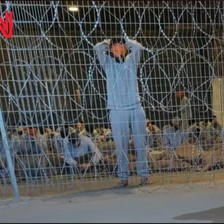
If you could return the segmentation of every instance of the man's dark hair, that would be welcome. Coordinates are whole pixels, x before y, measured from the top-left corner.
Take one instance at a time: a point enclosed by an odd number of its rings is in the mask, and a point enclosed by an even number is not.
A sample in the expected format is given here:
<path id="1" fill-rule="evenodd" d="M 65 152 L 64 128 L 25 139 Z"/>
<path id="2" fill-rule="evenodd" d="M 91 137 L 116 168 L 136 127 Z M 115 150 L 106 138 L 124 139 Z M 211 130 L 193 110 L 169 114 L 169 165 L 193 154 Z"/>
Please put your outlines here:
<path id="1" fill-rule="evenodd" d="M 60 134 L 62 138 L 66 138 L 64 137 L 68 136 L 69 132 L 69 126 L 67 125 L 65 125 L 61 127 Z"/>
<path id="2" fill-rule="evenodd" d="M 19 136 L 23 135 L 23 131 L 21 130 L 20 129 L 17 133 L 19 134 L 17 135 L 21 135 Z"/>
<path id="3" fill-rule="evenodd" d="M 110 39 L 110 46 L 112 46 L 114 44 L 118 43 L 125 44 L 126 42 L 124 38 L 122 37 L 114 37 Z"/>
<path id="4" fill-rule="evenodd" d="M 45 127 L 43 126 L 39 126 L 38 130 L 39 129 L 40 134 L 44 134 L 45 132 Z"/>
<path id="5" fill-rule="evenodd" d="M 76 123 L 80 123 L 84 124 L 84 123 L 83 119 L 78 119 Z"/>

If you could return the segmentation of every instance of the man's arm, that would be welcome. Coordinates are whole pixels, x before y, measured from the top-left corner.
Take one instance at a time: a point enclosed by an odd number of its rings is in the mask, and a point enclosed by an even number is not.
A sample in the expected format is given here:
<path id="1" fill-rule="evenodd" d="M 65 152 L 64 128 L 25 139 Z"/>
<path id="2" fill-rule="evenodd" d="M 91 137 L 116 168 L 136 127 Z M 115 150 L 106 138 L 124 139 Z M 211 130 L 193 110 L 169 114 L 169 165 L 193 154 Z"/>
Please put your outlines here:
<path id="1" fill-rule="evenodd" d="M 142 44 L 135 40 L 129 39 L 130 38 L 125 38 L 125 41 L 129 51 L 132 53 L 130 53 L 131 57 L 135 60 L 135 63 L 139 63 L 141 55 L 142 50 L 146 49 L 142 46 Z"/>
<path id="2" fill-rule="evenodd" d="M 145 49 L 142 45 L 141 43 L 140 43 L 136 40 L 131 39 L 127 38 L 125 38 L 125 43 L 127 44 L 128 48 L 129 48 L 133 51 L 144 50 Z"/>
<path id="3" fill-rule="evenodd" d="M 221 131 L 221 135 L 222 149 L 223 154 L 224 152 L 224 126 Z"/>
<path id="4" fill-rule="evenodd" d="M 105 40 L 96 44 L 93 48 L 94 52 L 95 52 L 97 57 L 99 61 L 101 66 L 104 68 L 105 68 L 106 62 L 106 57 L 104 56 L 108 55 L 106 53 L 109 49 L 110 40 L 109 39 L 105 39 Z"/>
<path id="5" fill-rule="evenodd" d="M 162 143 L 164 148 L 170 150 L 174 150 L 173 146 L 172 148 L 170 142 L 170 141 L 167 131 L 168 130 L 164 130 L 163 132 Z"/>
<path id="6" fill-rule="evenodd" d="M 153 138 L 152 133 L 147 131 L 146 140 L 146 144 L 148 148 L 153 148 Z"/>
<path id="7" fill-rule="evenodd" d="M 103 160 L 103 156 L 99 149 L 98 148 L 90 138 L 89 140 L 89 150 L 94 153 L 93 158 L 91 160 L 94 165 L 98 164 L 100 161 L 101 160 Z"/>
<path id="8" fill-rule="evenodd" d="M 78 165 L 77 161 L 73 159 L 71 154 L 69 150 L 69 145 L 65 143 L 64 146 L 64 151 L 63 155 L 64 157 L 64 161 L 71 166 L 77 167 L 76 166 Z"/>

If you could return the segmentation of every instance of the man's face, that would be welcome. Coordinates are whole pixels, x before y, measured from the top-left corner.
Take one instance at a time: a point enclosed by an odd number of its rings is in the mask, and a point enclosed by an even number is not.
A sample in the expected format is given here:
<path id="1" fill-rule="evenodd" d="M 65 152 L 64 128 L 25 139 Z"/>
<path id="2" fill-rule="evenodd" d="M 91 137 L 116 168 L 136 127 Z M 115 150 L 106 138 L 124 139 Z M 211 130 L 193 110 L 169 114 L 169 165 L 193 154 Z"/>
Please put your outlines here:
<path id="1" fill-rule="evenodd" d="M 180 91 L 176 92 L 176 97 L 179 98 L 183 98 L 184 96 L 184 92 L 183 91 Z"/>
<path id="2" fill-rule="evenodd" d="M 214 123 L 218 123 L 217 117 L 213 117 L 212 123 L 213 122 Z"/>
<path id="3" fill-rule="evenodd" d="M 125 44 L 121 43 L 116 43 L 112 45 L 111 48 L 111 52 L 113 53 L 114 57 L 120 57 L 120 56 L 124 57 L 126 56 L 127 48 Z"/>
<path id="4" fill-rule="evenodd" d="M 84 128 L 84 124 L 80 122 L 79 121 L 76 125 L 76 129 L 80 131 L 82 131 Z"/>
<path id="5" fill-rule="evenodd" d="M 152 123 L 148 121 L 147 123 L 147 127 L 151 132 L 153 129 Z"/>
<path id="6" fill-rule="evenodd" d="M 68 139 L 74 146 L 75 147 L 79 147 L 81 143 L 81 141 L 80 136 L 76 133 L 71 133 Z"/>
<path id="7" fill-rule="evenodd" d="M 179 121 L 175 121 L 174 123 L 173 121 L 173 126 L 175 130 L 179 130 L 181 125 L 181 121 L 177 122 Z"/>
<path id="8" fill-rule="evenodd" d="M 27 127 L 27 131 L 30 136 L 35 136 L 37 133 L 37 129 L 33 127 L 29 127 L 28 129 Z"/>

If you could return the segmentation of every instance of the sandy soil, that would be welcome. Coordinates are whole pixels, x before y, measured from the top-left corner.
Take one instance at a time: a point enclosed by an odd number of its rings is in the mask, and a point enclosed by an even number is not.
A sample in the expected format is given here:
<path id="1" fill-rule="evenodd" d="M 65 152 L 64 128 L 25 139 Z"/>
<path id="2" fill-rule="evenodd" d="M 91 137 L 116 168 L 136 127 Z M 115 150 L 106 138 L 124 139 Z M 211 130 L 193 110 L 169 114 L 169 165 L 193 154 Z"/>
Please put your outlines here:
<path id="1" fill-rule="evenodd" d="M 43 180 L 38 181 L 34 183 L 26 184 L 26 182 L 18 183 L 18 185 L 20 196 L 43 197 L 49 197 L 57 195 L 67 194 L 72 193 L 83 193 L 87 192 L 111 189 L 115 188 L 117 183 L 120 180 L 116 177 L 105 177 L 99 178 L 87 177 L 83 179 L 72 178 L 67 176 L 56 176 L 47 182 L 43 182 Z M 169 189 L 177 188 L 184 188 L 187 186 L 198 186 L 215 185 L 224 182 L 224 173 L 222 169 L 218 170 L 214 170 L 205 172 L 187 171 L 189 172 L 179 172 L 159 173 L 151 174 L 150 179 L 150 184 L 149 186 L 151 190 L 161 189 L 161 187 Z M 0 198 L 2 199 L 11 197 L 15 196 L 11 185 L 0 185 Z M 136 188 L 136 186 L 140 181 L 139 177 L 131 176 L 129 179 L 129 188 Z"/>

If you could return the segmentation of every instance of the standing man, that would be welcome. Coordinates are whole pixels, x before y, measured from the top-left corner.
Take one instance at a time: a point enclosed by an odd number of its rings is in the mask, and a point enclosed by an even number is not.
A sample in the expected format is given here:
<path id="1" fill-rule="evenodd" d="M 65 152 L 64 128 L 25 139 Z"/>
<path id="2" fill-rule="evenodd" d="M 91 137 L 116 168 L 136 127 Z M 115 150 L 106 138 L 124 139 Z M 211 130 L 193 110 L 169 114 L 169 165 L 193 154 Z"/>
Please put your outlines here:
<path id="1" fill-rule="evenodd" d="M 137 80 L 137 71 L 140 60 L 141 52 L 144 48 L 141 44 L 134 40 L 119 37 L 121 38 L 114 38 L 98 43 L 94 46 L 94 50 L 100 63 L 106 74 L 108 103 L 107 106 L 109 113 L 112 130 L 112 132 L 116 147 L 118 170 L 118 175 L 120 179 L 119 187 L 120 186 L 124 187 L 128 185 L 129 170 L 128 165 L 128 145 L 130 138 L 129 134 L 131 130 L 135 148 L 137 152 L 137 173 L 141 178 L 140 186 L 148 184 L 148 178 L 149 172 L 146 149 L 146 115 L 141 105 Z"/>
<path id="2" fill-rule="evenodd" d="M 187 97 L 184 90 L 179 90 L 181 91 L 177 91 L 176 94 L 177 99 L 181 100 L 180 101 L 181 121 L 182 119 L 182 129 L 186 131 L 187 131 L 190 125 L 191 125 L 192 119 L 192 111 L 190 99 Z"/>

